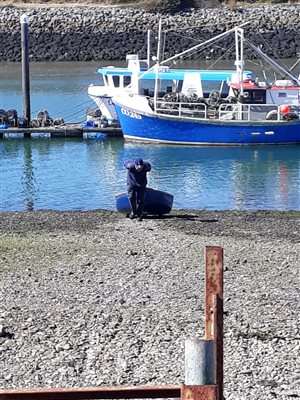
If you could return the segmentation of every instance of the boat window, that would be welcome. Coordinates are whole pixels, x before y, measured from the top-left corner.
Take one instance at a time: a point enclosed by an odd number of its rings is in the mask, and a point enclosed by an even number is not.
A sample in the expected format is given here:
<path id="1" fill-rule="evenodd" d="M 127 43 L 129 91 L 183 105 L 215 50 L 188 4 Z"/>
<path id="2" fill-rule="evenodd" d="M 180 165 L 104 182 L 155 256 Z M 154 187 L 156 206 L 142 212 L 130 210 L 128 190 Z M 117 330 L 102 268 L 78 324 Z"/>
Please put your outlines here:
<path id="1" fill-rule="evenodd" d="M 182 91 L 183 84 L 183 80 L 179 80 L 177 83 L 177 85 L 176 92 L 179 93 Z"/>
<path id="2" fill-rule="evenodd" d="M 287 97 L 287 93 L 285 92 L 279 92 L 278 95 L 278 97 L 283 98 L 283 97 Z"/>
<path id="3" fill-rule="evenodd" d="M 222 81 L 218 80 L 214 81 L 213 80 L 209 81 L 209 80 L 202 79 L 201 81 L 202 85 L 202 89 L 203 91 L 204 97 L 208 97 L 209 93 L 210 93 L 215 90 L 220 91 L 220 86 L 221 88 Z M 225 95 L 221 97 L 226 97 L 226 95 Z M 229 89 L 228 87 L 228 91 L 229 93 Z"/>
<path id="4" fill-rule="evenodd" d="M 159 91 L 167 93 L 172 92 L 173 84 L 173 80 L 161 79 L 163 80 L 159 80 Z"/>
<path id="5" fill-rule="evenodd" d="M 131 82 L 131 76 L 129 76 L 125 75 L 124 78 L 124 87 L 128 86 Z"/>
<path id="6" fill-rule="evenodd" d="M 142 79 L 140 82 L 140 93 L 143 95 L 147 95 L 151 97 L 155 96 L 154 95 L 155 80 L 153 79 Z M 174 83 L 173 80 L 161 79 L 158 82 L 158 97 L 163 97 L 166 93 L 170 93 L 172 92 L 174 87 Z"/>
<path id="7" fill-rule="evenodd" d="M 175 91 L 176 80 L 166 79 L 161 79 L 159 80 L 158 91 L 158 97 L 163 97 L 168 93 L 172 93 L 174 88 Z"/>
<path id="8" fill-rule="evenodd" d="M 221 98 L 225 98 L 229 96 L 229 90 L 230 90 L 229 86 L 226 81 L 222 81 L 219 89 L 217 90 L 220 92 L 221 96 Z"/>
<path id="9" fill-rule="evenodd" d="M 114 75 L 113 77 L 112 75 L 114 85 L 115 87 L 119 87 L 120 85 L 120 76 L 118 75 Z"/>
<path id="10" fill-rule="evenodd" d="M 140 68 L 140 70 L 146 70 L 148 69 L 148 65 L 146 61 L 140 60 L 139 64 Z"/>
<path id="11" fill-rule="evenodd" d="M 264 90 L 253 90 L 253 97 L 252 95 L 253 103 L 256 104 L 265 104 L 266 102 L 266 91 Z"/>
<path id="12" fill-rule="evenodd" d="M 100 74 L 99 77 L 99 84 L 98 82 L 99 86 L 104 86 L 104 79 L 102 74 Z"/>
<path id="13" fill-rule="evenodd" d="M 257 90 L 255 90 L 249 89 L 245 91 L 243 97 L 243 103 L 246 104 L 265 104 L 266 102 L 266 90 L 261 90 L 263 89 Z M 239 95 L 239 94 L 240 93 L 236 94 Z"/>
<path id="14" fill-rule="evenodd" d="M 154 92 L 155 80 L 153 79 L 142 79 L 140 82 L 140 92 L 142 95 L 146 95 L 152 97 L 154 96 Z"/>

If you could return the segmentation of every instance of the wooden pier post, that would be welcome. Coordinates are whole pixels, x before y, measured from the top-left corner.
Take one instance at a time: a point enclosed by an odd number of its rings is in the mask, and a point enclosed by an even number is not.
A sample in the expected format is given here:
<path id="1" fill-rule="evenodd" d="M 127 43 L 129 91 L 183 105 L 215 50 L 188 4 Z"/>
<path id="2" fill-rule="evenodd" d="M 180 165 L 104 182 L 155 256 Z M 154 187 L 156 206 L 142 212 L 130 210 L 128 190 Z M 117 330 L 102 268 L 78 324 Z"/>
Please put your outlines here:
<path id="1" fill-rule="evenodd" d="M 29 66 L 29 31 L 28 26 L 29 20 L 28 15 L 24 14 L 20 17 L 21 29 L 21 43 L 22 65 L 22 85 L 23 107 L 23 116 L 26 121 L 28 127 L 30 124 L 31 117 L 30 100 L 30 89 Z"/>

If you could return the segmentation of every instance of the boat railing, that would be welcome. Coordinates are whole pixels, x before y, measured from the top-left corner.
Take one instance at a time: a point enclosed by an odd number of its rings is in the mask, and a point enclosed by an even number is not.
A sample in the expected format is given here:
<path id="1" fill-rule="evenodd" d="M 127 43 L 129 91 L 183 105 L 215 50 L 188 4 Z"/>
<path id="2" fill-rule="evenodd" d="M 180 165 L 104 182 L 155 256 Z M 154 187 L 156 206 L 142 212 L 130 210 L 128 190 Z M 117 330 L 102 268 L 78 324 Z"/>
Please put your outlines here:
<path id="1" fill-rule="evenodd" d="M 170 102 L 162 100 L 158 100 L 156 103 L 156 114 L 166 114 L 171 117 L 179 118 L 180 117 L 194 119 L 207 119 L 208 112 L 208 108 L 205 103 L 175 102 Z"/>
<path id="2" fill-rule="evenodd" d="M 291 112 L 297 115 L 297 116 L 300 120 L 300 102 L 299 104 L 291 107 Z"/>
<path id="3" fill-rule="evenodd" d="M 159 114 L 167 115 L 172 118 L 182 118 L 195 120 L 206 120 L 208 119 L 245 121 L 247 122 L 254 121 L 263 121 L 270 120 L 277 121 L 293 119 L 293 114 L 295 118 L 300 118 L 300 112 L 299 107 L 295 110 L 291 109 L 291 113 L 285 115 L 280 112 L 280 106 L 275 104 L 255 104 L 233 103 L 223 103 L 218 106 L 220 107 L 211 107 L 205 103 L 171 102 L 161 100 L 156 101 L 156 113 Z"/>
<path id="4" fill-rule="evenodd" d="M 236 103 L 234 104 L 221 104 L 219 108 L 219 119 L 224 120 L 252 121 L 258 121 L 273 120 L 278 121 L 282 119 L 282 115 L 280 113 L 278 105 L 270 104 L 248 104 Z"/>

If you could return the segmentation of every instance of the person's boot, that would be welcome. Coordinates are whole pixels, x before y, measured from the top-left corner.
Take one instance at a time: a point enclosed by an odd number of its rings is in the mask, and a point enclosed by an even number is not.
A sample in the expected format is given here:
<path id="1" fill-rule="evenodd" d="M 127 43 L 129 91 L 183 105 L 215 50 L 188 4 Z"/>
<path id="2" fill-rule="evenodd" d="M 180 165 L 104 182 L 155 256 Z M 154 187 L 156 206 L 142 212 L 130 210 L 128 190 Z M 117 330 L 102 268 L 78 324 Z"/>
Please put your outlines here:
<path id="1" fill-rule="evenodd" d="M 138 221 L 142 221 L 143 219 L 142 214 L 139 214 L 137 217 Z"/>
<path id="2" fill-rule="evenodd" d="M 130 220 L 131 219 L 134 219 L 136 217 L 137 213 L 136 202 L 135 198 L 129 198 L 130 205 L 131 211 L 129 215 Z"/>
<path id="3" fill-rule="evenodd" d="M 142 221 L 143 219 L 143 204 L 141 203 L 139 203 L 137 209 L 137 217 L 138 221 Z"/>

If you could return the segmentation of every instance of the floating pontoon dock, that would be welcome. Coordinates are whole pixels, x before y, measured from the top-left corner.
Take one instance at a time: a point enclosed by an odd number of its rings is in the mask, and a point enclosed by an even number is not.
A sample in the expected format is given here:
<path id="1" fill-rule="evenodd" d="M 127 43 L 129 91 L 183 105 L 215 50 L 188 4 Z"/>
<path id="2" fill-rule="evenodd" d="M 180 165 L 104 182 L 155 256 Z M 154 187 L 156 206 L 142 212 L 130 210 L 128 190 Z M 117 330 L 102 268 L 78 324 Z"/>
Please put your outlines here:
<path id="1" fill-rule="evenodd" d="M 83 127 L 77 124 L 71 124 L 69 125 L 60 126 L 54 127 L 45 127 L 33 128 L 9 127 L 5 129 L 0 129 L 0 139 L 6 138 L 10 138 L 21 135 L 24 138 L 30 138 L 33 136 L 45 136 L 52 138 L 72 138 L 95 137 L 97 133 L 106 135 L 109 137 L 123 137 L 121 128 L 109 127 L 104 128 L 98 127 Z"/>

